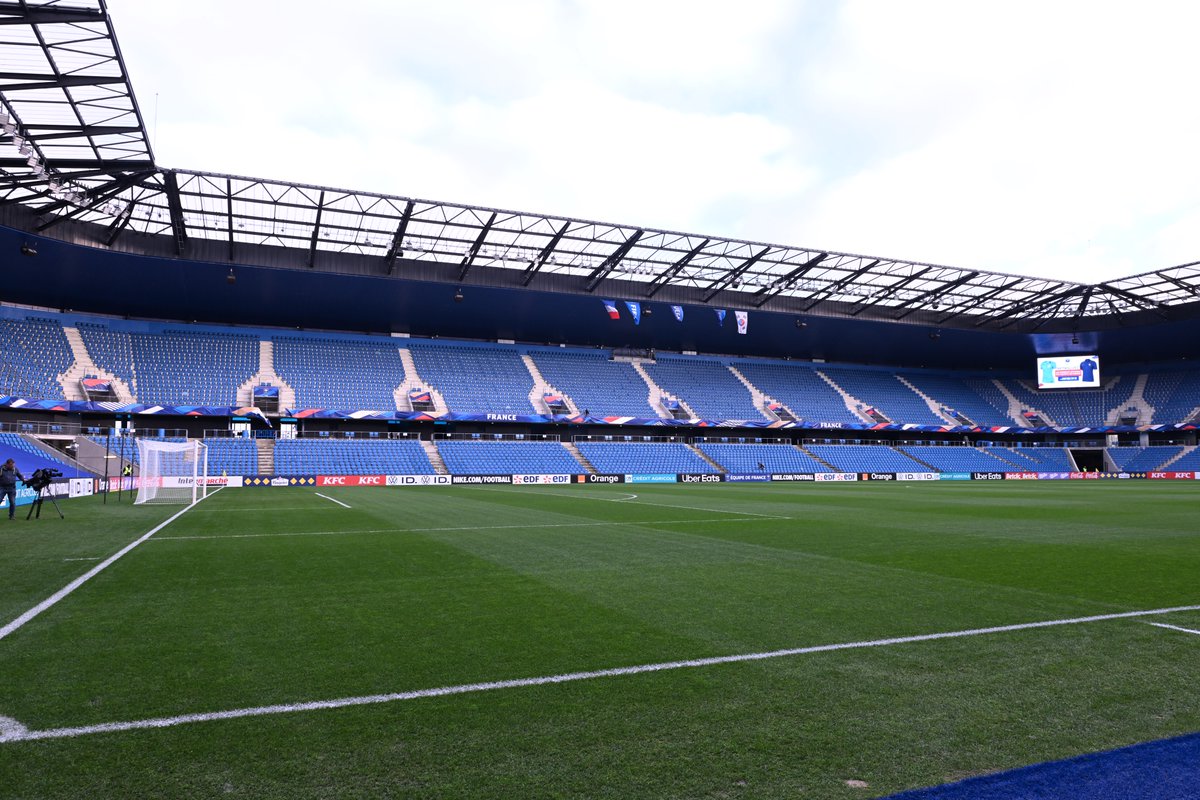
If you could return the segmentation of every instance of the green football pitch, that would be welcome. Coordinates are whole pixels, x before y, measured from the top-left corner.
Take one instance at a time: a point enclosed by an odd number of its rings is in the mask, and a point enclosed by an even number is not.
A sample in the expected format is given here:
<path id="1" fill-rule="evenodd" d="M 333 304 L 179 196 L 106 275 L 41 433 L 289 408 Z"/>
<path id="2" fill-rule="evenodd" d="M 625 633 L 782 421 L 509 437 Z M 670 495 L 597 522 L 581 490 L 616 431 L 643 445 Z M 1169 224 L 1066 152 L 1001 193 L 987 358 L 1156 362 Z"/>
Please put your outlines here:
<path id="1" fill-rule="evenodd" d="M 1200 730 L 1200 483 L 1112 481 L 908 484 L 224 489 L 184 512 L 113 562 L 107 560 L 181 511 L 89 498 L 62 504 L 67 520 L 0 522 L 0 796 L 7 798 L 365 798 L 369 797 L 860 798 Z M 102 566 L 69 594 L 59 591 Z"/>

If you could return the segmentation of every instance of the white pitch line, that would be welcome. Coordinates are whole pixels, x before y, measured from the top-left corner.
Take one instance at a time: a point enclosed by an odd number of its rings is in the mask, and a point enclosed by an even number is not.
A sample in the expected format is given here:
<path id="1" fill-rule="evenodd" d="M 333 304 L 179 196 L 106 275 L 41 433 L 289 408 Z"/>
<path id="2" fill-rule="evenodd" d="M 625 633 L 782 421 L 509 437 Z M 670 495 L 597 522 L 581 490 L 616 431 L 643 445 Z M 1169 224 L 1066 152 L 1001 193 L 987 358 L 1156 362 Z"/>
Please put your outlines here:
<path id="1" fill-rule="evenodd" d="M 763 652 L 656 663 L 536 677 L 466 684 L 410 691 L 188 714 L 166 717 L 30 731 L 11 719 L 6 729 L 0 729 L 0 743 L 76 737 L 93 734 L 164 728 L 192 723 L 350 707 L 514 688 L 520 688 L 743 662 L 834 651 L 870 648 L 1062 626 L 1200 610 L 1200 605 L 1127 612 L 927 634 L 796 648 Z"/>
<path id="2" fill-rule="evenodd" d="M 85 561 L 95 561 L 99 560 L 104 557 L 82 557 L 64 558 L 63 560 L 64 562 Z"/>
<path id="3" fill-rule="evenodd" d="M 507 530 L 519 530 L 572 527 L 630 526 L 730 522 L 759 522 L 764 520 L 757 517 L 735 518 L 724 517 L 707 519 L 650 520 L 636 521 L 604 521 L 486 526 L 437 527 L 404 529 L 397 528 L 389 529 L 345 530 L 302 532 L 285 532 L 215 535 L 191 535 L 155 537 L 154 542 L 163 542 L 181 540 L 208 540 L 307 536 L 327 536 L 361 534 L 447 532 Z"/>
<path id="4" fill-rule="evenodd" d="M 1200 635 L 1200 631 L 1183 627 L 1162 623 L 1147 623 L 1147 624 L 1162 628 L 1173 630 L 1195 635 Z"/>
<path id="5" fill-rule="evenodd" d="M 648 506 L 657 506 L 661 509 L 681 509 L 685 511 L 707 511 L 711 513 L 729 513 L 746 517 L 761 517 L 765 519 L 790 519 L 793 517 L 784 517 L 751 511 L 727 511 L 723 509 L 703 509 L 699 506 L 687 506 L 673 505 L 669 503 L 650 503 L 646 499 L 633 505 Z M 549 494 L 553 497 L 583 500 L 598 500 L 602 503 L 629 503 L 633 500 L 642 500 L 635 494 L 627 494 L 619 498 L 604 498 L 583 496 L 562 492 L 539 492 L 526 490 L 526 494 Z M 484 492 L 506 492 L 506 489 L 485 488 Z"/>
<path id="6" fill-rule="evenodd" d="M 45 611 L 53 606 L 122 557 L 208 497 L 216 494 L 220 487 L 195 503 L 187 506 L 102 562 L 49 597 L 25 612 L 0 629 L 0 640 L 5 638 Z"/>
<path id="7" fill-rule="evenodd" d="M 348 504 L 328 496 L 319 493 L 313 492 L 317 496 L 335 503 L 345 508 L 352 508 Z"/>

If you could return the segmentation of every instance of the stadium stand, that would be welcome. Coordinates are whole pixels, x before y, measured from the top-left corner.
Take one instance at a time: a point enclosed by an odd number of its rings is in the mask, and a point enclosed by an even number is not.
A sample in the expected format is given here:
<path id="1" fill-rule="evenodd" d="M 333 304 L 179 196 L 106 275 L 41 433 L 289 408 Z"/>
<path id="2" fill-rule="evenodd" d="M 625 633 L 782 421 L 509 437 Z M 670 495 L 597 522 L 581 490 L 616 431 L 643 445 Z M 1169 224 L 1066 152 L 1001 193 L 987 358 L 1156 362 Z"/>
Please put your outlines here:
<path id="1" fill-rule="evenodd" d="M 258 453 L 254 441 L 248 438 L 234 437 L 208 437 L 203 440 L 207 448 L 208 468 L 209 475 L 252 475 L 258 473 Z"/>
<path id="2" fill-rule="evenodd" d="M 21 435 L 13 433 L 0 433 L 0 464 L 9 458 L 13 458 L 19 470 L 27 477 L 36 469 L 49 468 L 61 471 L 66 475 L 91 474 L 80 471 L 73 465 L 54 457 L 32 444 Z"/>
<path id="3" fill-rule="evenodd" d="M 1150 446 L 1146 447 L 1125 447 L 1109 448 L 1108 452 L 1118 470 L 1125 471 L 1153 471 L 1158 469 L 1165 463 L 1183 452 L 1184 448 L 1180 446 Z"/>
<path id="4" fill-rule="evenodd" d="M 718 470 L 698 456 L 683 443 L 623 442 L 576 442 L 577 446 L 582 455 L 601 473 L 714 473 Z"/>
<path id="5" fill-rule="evenodd" d="M 749 390 L 733 374 L 726 365 L 718 361 L 699 357 L 668 357 L 659 355 L 655 363 L 644 364 L 645 370 L 659 387 L 683 400 L 699 418 L 715 420 L 762 420 L 764 415 L 754 406 Z"/>
<path id="6" fill-rule="evenodd" d="M 925 464 L 939 472 L 977 472 L 1013 471 L 1013 466 L 987 451 L 967 446 L 945 446 L 910 445 L 899 448 L 899 451 Z"/>
<path id="7" fill-rule="evenodd" d="M 1143 393 L 1147 403 L 1154 408 L 1152 423 L 1166 424 L 1188 422 L 1200 404 L 1200 372 L 1186 371 L 1153 371 L 1149 373 Z"/>
<path id="8" fill-rule="evenodd" d="M 63 387 L 58 383 L 57 377 L 68 370 L 74 359 L 61 323 L 56 319 L 29 316 L 23 319 L 0 318 L 0 353 L 4 354 L 0 362 L 0 394 L 41 399 L 63 399 Z"/>
<path id="9" fill-rule="evenodd" d="M 842 397 L 818 375 L 813 367 L 794 363 L 747 362 L 736 364 L 739 371 L 755 386 L 767 395 L 782 403 L 803 419 L 818 422 L 861 424 L 863 421 L 847 409 Z"/>
<path id="10" fill-rule="evenodd" d="M 925 401 L 898 380 L 894 374 L 882 371 L 825 366 L 821 371 L 849 394 L 871 407 L 875 408 L 890 420 L 923 425 L 946 425 L 947 421 L 932 412 Z"/>
<path id="11" fill-rule="evenodd" d="M 583 472 L 585 468 L 557 441 L 482 441 L 442 440 L 435 443 L 450 474 L 575 474 Z"/>
<path id="12" fill-rule="evenodd" d="M 325 337 L 313 335 L 282 335 L 273 337 L 275 370 L 295 391 L 297 409 L 396 410 L 394 391 L 405 379 L 404 369 L 395 340 L 377 338 Z"/>
<path id="13" fill-rule="evenodd" d="M 435 470 L 419 441 L 411 439 L 390 439 L 352 438 L 346 439 L 299 438 L 295 439 L 280 439 L 275 443 L 275 473 L 293 475 L 304 474 L 435 474 Z"/>
<path id="14" fill-rule="evenodd" d="M 1134 386 L 1134 379 L 1124 379 L 1111 384 L 1111 389 L 1082 389 L 1038 391 L 1030 388 L 1023 380 L 1001 379 L 1004 385 L 1022 404 L 1024 408 L 1037 408 L 1049 415 L 1056 425 L 1065 427 L 1078 426 L 1096 426 L 1103 425 L 1111 410 L 1127 405 Z"/>
<path id="15" fill-rule="evenodd" d="M 532 357 L 546 381 L 571 398 L 581 413 L 587 410 L 594 416 L 610 416 L 657 417 L 657 412 L 648 404 L 649 388 L 629 363 L 610 360 L 605 352 L 570 350 L 539 350 L 530 352 Z"/>
<path id="16" fill-rule="evenodd" d="M 1168 469 L 1175 471 L 1183 471 L 1200 472 L 1200 448 L 1193 448 L 1182 456 L 1176 461 L 1170 464 Z"/>
<path id="17" fill-rule="evenodd" d="M 1012 463 L 1017 467 L 1018 471 L 1030 471 L 1063 472 L 1076 471 L 1076 466 L 1067 449 L 1060 447 L 1017 447 L 1013 448 L 994 448 L 1005 452 L 998 452 L 994 454 Z"/>
<path id="18" fill-rule="evenodd" d="M 137 439 L 142 437 L 125 436 L 123 437 L 115 436 L 110 439 L 102 436 L 88 436 L 87 438 L 102 448 L 108 448 L 111 453 L 122 456 L 135 464 L 139 463 Z M 149 436 L 144 438 L 151 438 L 158 441 L 173 442 L 184 442 L 188 440 L 183 437 Z"/>
<path id="19" fill-rule="evenodd" d="M 167 329 L 160 334 L 130 334 L 137 374 L 137 398 L 140 403 L 222 406 L 235 405 L 237 387 L 251 378 L 258 370 L 259 350 L 257 337 L 238 333 L 194 332 Z"/>
<path id="20" fill-rule="evenodd" d="M 975 425 L 992 427 L 1013 425 L 1014 421 L 1007 415 L 1007 400 L 1002 393 L 990 380 L 978 378 L 973 379 L 952 375 L 911 371 L 900 375 L 943 406 L 962 414 Z"/>
<path id="21" fill-rule="evenodd" d="M 814 459 L 806 453 L 791 445 L 782 444 L 778 445 L 719 443 L 699 443 L 695 446 L 712 460 L 730 472 L 739 473 L 771 472 L 784 473 L 805 473 L 830 472 L 829 468 Z M 764 465 L 761 470 L 759 464 Z"/>
<path id="22" fill-rule="evenodd" d="M 842 472 L 928 472 L 929 469 L 901 452 L 884 445 L 822 445 L 811 444 L 804 447 L 808 452 Z"/>
<path id="23" fill-rule="evenodd" d="M 125 382 L 136 397 L 136 388 L 134 358 L 131 337 L 127 332 L 114 330 L 106 324 L 88 321 L 79 321 L 75 325 L 84 344 L 96 365 L 106 370 Z"/>
<path id="24" fill-rule="evenodd" d="M 420 378 L 441 393 L 451 411 L 458 413 L 493 413 L 530 414 L 534 412 L 529 396 L 533 388 L 533 379 L 516 348 L 502 345 L 478 346 L 457 345 L 411 340 L 407 345 Z"/>

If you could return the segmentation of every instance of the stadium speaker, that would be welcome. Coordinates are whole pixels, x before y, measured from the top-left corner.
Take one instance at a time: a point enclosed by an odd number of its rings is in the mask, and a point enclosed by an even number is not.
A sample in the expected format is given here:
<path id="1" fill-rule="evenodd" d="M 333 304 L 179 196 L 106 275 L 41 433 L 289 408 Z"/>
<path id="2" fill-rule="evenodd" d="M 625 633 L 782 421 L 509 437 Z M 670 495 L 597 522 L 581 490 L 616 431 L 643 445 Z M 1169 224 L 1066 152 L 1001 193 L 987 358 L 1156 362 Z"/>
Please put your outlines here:
<path id="1" fill-rule="evenodd" d="M 938 329 L 929 333 L 929 339 L 932 341 L 936 341 L 940 339 L 941 333 Z"/>
<path id="2" fill-rule="evenodd" d="M 459 289 L 460 290 L 456 290 L 455 294 L 453 295 L 453 299 L 455 303 L 461 303 L 464 298 L 463 292 Z"/>
<path id="3" fill-rule="evenodd" d="M 237 277 L 232 267 L 231 267 L 226 277 L 226 282 L 231 285 L 235 284 L 237 280 Z"/>
<path id="4" fill-rule="evenodd" d="M 38 255 L 35 246 L 28 243 L 23 243 L 20 248 L 20 251 L 23 256 L 30 257 L 34 257 Z"/>
<path id="5" fill-rule="evenodd" d="M 808 327 L 808 323 L 803 319 L 797 318 L 794 323 L 797 329 L 804 329 Z"/>
<path id="6" fill-rule="evenodd" d="M 1073 345 L 1078 345 L 1079 343 L 1079 339 L 1077 334 L 1073 334 L 1071 341 L 1072 346 Z"/>

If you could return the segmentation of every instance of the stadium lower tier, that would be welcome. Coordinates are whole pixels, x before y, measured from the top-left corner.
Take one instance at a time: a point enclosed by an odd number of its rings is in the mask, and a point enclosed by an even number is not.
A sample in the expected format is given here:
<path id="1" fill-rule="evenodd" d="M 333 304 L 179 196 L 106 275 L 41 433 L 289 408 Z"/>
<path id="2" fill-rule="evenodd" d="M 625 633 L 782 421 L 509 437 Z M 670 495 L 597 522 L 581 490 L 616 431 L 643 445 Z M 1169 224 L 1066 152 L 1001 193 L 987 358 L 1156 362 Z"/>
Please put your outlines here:
<path id="1" fill-rule="evenodd" d="M 758 444 L 661 442 L 589 441 L 572 444 L 548 440 L 436 440 L 369 438 L 312 438 L 269 440 L 217 437 L 203 439 L 208 448 L 208 467 L 210 475 L 425 475 L 448 474 L 499 475 L 648 474 L 897 473 L 946 474 L 981 473 L 1027 473 L 1195 471 L 1200 468 L 1200 447 L 1151 447 L 1089 448 L 1092 464 L 1103 458 L 1103 467 L 1082 468 L 1073 450 L 1065 447 L 985 447 L 926 445 L 891 446 L 879 444 Z M 13 433 L 0 443 L 23 448 L 26 459 L 39 450 Z M 130 442 L 123 450 L 135 462 L 137 448 Z"/>
<path id="2" fill-rule="evenodd" d="M 1200 471 L 1200 447 L 1169 446 L 1094 448 L 929 445 L 750 443 L 711 442 L 580 441 L 574 444 L 552 440 L 504 439 L 443 439 L 335 438 L 331 436 L 277 440 L 230 437 L 205 437 L 209 475 L 425 475 L 448 474 L 503 475 L 651 474 L 896 473 L 1065 473 L 1080 472 L 1135 473 Z M 0 446 L 25 473 L 47 465 L 71 475 L 91 474 L 59 451 L 29 434 L 0 433 Z M 138 464 L 138 450 L 135 437 L 90 437 L 101 457 L 110 452 L 114 458 Z M 120 468 L 116 461 L 109 463 L 113 476 Z M 177 438 L 146 437 L 164 441 L 185 441 Z M 93 465 L 90 473 L 104 474 Z"/>

